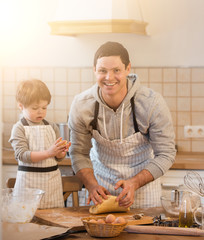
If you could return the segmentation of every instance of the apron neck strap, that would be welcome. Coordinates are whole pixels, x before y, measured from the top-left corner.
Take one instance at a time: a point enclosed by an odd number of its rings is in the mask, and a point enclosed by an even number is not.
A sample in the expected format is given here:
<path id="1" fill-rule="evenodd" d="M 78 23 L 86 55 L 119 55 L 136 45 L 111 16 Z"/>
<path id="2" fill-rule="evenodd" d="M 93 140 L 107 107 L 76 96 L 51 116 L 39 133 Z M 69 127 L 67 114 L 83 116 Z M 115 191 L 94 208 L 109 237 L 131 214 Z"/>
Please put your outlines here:
<path id="1" fill-rule="evenodd" d="M 29 125 L 26 119 L 23 117 L 21 120 L 22 124 L 25 126 L 29 126 Z M 49 123 L 45 120 L 43 118 L 42 122 L 43 120 L 44 125 L 49 125 Z"/>
<path id="2" fill-rule="evenodd" d="M 133 120 L 135 133 L 139 132 L 138 125 L 136 120 L 135 107 L 134 100 L 134 96 L 133 96 L 130 101 L 131 102 L 131 106 L 133 115 Z M 97 130 L 97 121 L 99 109 L 99 103 L 96 101 L 95 105 L 94 118 L 91 122 L 92 123 L 90 123 L 93 128 L 93 130 Z"/>
<path id="3" fill-rule="evenodd" d="M 134 96 L 133 96 L 130 101 L 131 103 L 132 110 L 133 116 L 133 121 L 134 125 L 135 133 L 139 132 L 138 125 L 136 120 L 135 107 L 134 100 Z"/>
<path id="4" fill-rule="evenodd" d="M 93 130 L 97 130 L 97 120 L 99 109 L 99 103 L 96 101 L 95 105 L 94 118 L 91 122 L 92 123 L 90 123 L 93 128 Z"/>

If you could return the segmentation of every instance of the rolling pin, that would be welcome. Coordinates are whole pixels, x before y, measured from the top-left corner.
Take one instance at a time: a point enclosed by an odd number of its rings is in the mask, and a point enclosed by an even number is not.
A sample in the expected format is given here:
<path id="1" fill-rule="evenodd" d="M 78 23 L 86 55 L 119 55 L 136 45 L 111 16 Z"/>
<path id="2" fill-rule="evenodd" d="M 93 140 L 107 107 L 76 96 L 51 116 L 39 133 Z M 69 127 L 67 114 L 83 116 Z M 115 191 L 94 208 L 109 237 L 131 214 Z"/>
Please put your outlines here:
<path id="1" fill-rule="evenodd" d="M 124 230 L 128 232 L 135 233 L 153 234 L 173 235 L 178 235 L 195 236 L 204 236 L 204 230 L 202 230 L 195 228 L 190 228 L 172 227 L 154 226 L 144 226 L 132 225 L 128 225 Z"/>

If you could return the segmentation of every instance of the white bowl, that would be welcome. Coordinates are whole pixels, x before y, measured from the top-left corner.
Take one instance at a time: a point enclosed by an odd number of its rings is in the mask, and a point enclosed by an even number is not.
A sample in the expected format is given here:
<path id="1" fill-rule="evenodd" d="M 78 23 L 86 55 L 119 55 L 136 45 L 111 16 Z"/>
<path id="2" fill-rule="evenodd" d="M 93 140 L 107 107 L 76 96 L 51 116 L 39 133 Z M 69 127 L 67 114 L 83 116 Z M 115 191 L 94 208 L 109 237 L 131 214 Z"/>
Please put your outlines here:
<path id="1" fill-rule="evenodd" d="M 2 189 L 2 197 L 1 208 L 2 206 L 1 213 L 1 218 L 3 222 L 10 222 L 23 223 L 30 222 L 32 219 L 38 207 L 42 197 L 44 193 L 44 191 L 39 189 L 26 188 L 18 189 L 10 188 L 6 188 L 8 189 Z"/>

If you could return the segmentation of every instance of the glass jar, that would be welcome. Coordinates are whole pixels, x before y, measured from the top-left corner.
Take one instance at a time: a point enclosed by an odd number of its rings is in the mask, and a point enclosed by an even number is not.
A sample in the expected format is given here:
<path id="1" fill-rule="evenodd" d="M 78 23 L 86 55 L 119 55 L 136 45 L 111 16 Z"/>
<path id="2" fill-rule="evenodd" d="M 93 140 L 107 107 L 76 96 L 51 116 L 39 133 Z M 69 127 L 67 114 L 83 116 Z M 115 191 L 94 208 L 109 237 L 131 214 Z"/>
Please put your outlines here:
<path id="1" fill-rule="evenodd" d="M 191 203 L 191 193 L 189 192 L 183 192 L 182 201 L 181 199 L 181 204 L 179 212 L 179 227 L 191 227 L 193 224 L 193 215 Z"/>

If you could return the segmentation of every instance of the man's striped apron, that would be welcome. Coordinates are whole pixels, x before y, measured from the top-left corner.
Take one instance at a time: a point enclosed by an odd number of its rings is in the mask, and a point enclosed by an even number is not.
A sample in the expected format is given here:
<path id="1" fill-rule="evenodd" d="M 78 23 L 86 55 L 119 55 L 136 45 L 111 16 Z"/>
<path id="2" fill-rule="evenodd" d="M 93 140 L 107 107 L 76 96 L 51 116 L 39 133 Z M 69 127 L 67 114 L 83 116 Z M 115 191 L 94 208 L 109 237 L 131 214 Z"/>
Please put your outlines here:
<path id="1" fill-rule="evenodd" d="M 114 189 L 116 182 L 122 179 L 125 180 L 134 176 L 144 169 L 147 164 L 154 158 L 153 151 L 150 144 L 147 139 L 147 137 L 139 132 L 135 116 L 134 105 L 134 100 L 132 97 L 131 102 L 135 132 L 133 135 L 129 136 L 123 140 L 122 145 L 119 139 L 114 140 L 110 141 L 101 136 L 97 129 L 97 121 L 98 111 L 99 110 L 95 109 L 95 114 L 94 119 L 92 123 L 93 129 L 93 138 L 92 140 L 93 146 L 91 150 L 90 156 L 93 164 L 95 176 L 99 184 L 106 188 L 113 195 L 118 195 L 122 190 L 121 188 L 117 190 Z M 161 186 L 160 179 L 156 179 L 156 180 L 147 184 L 139 189 L 135 191 L 135 200 L 131 208 L 144 208 L 160 206 Z"/>

